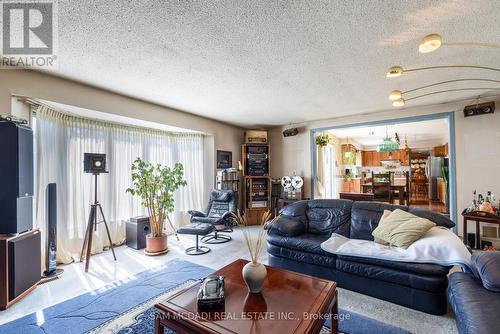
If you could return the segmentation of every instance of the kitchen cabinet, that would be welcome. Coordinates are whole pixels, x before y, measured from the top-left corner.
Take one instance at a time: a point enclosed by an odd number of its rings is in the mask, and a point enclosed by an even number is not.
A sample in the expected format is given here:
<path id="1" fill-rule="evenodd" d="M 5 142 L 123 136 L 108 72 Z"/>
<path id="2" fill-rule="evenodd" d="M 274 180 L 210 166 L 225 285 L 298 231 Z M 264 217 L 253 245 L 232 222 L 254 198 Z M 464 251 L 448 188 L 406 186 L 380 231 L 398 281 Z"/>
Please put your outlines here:
<path id="1" fill-rule="evenodd" d="M 408 158 L 408 154 L 404 149 L 392 152 L 392 159 L 389 158 L 389 152 L 363 151 L 362 154 L 362 166 L 371 167 L 379 167 L 382 160 L 400 160 L 401 165 L 408 166 L 409 164 Z"/>
<path id="2" fill-rule="evenodd" d="M 435 157 L 447 157 L 448 155 L 448 144 L 446 143 L 445 145 L 437 146 L 432 149 L 432 155 Z"/>
<path id="3" fill-rule="evenodd" d="M 400 150 L 399 151 L 399 159 L 401 163 L 401 165 L 406 166 L 410 165 L 409 164 L 409 155 L 407 151 L 403 149 L 402 149 Z"/>
<path id="4" fill-rule="evenodd" d="M 440 203 L 445 204 L 446 198 L 446 189 L 444 180 L 441 178 L 437 178 L 437 191 L 438 199 Z"/>
<path id="5" fill-rule="evenodd" d="M 359 178 L 355 178 L 355 179 L 348 180 L 344 179 L 342 183 L 341 192 L 358 193 L 362 192 L 361 191 L 361 181 Z"/>
<path id="6" fill-rule="evenodd" d="M 400 151 L 398 150 L 399 151 L 392 152 L 392 160 L 400 160 Z"/>
<path id="7" fill-rule="evenodd" d="M 371 151 L 363 151 L 362 154 L 362 166 L 374 166 L 373 163 L 373 155 L 377 152 Z"/>

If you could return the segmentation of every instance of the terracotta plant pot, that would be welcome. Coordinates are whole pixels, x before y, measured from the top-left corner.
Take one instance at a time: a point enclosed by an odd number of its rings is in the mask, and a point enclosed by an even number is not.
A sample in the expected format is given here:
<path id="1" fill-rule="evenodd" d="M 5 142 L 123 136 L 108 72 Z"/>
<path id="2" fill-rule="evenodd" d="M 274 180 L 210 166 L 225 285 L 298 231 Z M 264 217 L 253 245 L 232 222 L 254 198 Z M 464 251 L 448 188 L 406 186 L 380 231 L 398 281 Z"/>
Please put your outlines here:
<path id="1" fill-rule="evenodd" d="M 146 237 L 146 253 L 158 253 L 167 250 L 167 236 L 166 234 L 162 234 L 162 235 L 158 237 L 154 237 L 150 234 L 149 233 Z"/>

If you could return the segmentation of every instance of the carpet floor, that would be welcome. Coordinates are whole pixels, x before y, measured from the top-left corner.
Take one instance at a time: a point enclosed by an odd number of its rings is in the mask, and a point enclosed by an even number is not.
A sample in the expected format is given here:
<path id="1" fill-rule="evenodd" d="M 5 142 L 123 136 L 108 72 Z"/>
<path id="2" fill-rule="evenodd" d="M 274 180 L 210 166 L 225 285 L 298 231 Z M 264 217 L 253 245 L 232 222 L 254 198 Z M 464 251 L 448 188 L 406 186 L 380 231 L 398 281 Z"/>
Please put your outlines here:
<path id="1" fill-rule="evenodd" d="M 37 334 L 82 333 L 153 333 L 154 305 L 157 301 L 167 297 L 178 289 L 182 288 L 211 273 L 213 270 L 187 261 L 173 260 L 162 266 L 140 273 L 125 280 L 115 282 L 95 291 L 74 298 L 0 326 L 0 334 L 15 333 Z M 360 333 L 388 333 L 401 334 L 409 332 L 399 328 L 350 311 L 338 310 L 341 315 L 339 325 L 341 332 L 351 334 Z"/>

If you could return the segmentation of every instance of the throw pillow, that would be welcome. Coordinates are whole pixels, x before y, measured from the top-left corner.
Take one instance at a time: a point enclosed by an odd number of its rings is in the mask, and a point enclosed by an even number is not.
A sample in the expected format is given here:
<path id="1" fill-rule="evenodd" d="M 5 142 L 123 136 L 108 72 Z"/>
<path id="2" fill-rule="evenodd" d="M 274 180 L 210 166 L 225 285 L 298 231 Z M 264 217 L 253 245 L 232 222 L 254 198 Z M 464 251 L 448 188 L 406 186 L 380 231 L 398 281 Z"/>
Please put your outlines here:
<path id="1" fill-rule="evenodd" d="M 481 280 L 484 287 L 489 290 L 496 292 L 500 292 L 500 252 L 494 251 L 489 251 L 487 252 L 477 252 L 473 253 L 472 257 L 472 261 L 475 268 Z"/>
<path id="2" fill-rule="evenodd" d="M 422 237 L 428 230 L 436 225 L 436 224 L 427 219 L 419 217 L 399 209 L 396 209 L 386 218 L 382 222 L 381 230 L 377 231 L 378 227 L 373 231 L 372 235 L 387 242 L 391 245 L 403 248 L 407 248 L 414 242 Z"/>
<path id="3" fill-rule="evenodd" d="M 389 210 L 384 210 L 384 211 L 381 217 L 378 225 L 376 229 L 382 224 L 382 226 L 378 231 L 377 233 L 385 234 L 385 230 L 384 232 L 380 231 L 386 229 L 386 225 L 382 222 L 393 212 Z M 374 237 L 374 241 L 377 243 L 384 245 L 389 245 L 389 243 L 382 239 L 375 236 L 375 234 L 372 234 Z M 374 233 L 376 231 L 372 232 Z"/>

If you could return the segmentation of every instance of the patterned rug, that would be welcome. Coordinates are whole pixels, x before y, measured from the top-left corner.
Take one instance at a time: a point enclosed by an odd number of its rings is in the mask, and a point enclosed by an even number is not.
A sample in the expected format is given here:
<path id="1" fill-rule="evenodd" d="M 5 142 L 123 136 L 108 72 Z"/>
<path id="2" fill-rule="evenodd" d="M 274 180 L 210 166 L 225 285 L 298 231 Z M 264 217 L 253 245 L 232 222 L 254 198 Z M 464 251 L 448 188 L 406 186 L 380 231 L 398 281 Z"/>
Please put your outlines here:
<path id="1" fill-rule="evenodd" d="M 154 333 L 154 305 L 174 293 L 191 285 L 211 273 L 211 269 L 185 261 L 173 260 L 158 268 L 143 272 L 124 281 L 115 282 L 101 289 L 82 295 L 6 324 L 0 327 L 0 334 L 8 333 L 39 334 L 81 333 L 100 334 L 149 334 Z M 342 333 L 355 334 L 369 333 L 374 334 L 380 333 L 389 334 L 408 334 L 409 332 L 401 329 L 355 313 L 339 310 L 339 328 Z M 323 332 L 328 333 L 329 323 L 325 323 Z M 165 332 L 169 334 L 174 334 L 170 331 Z"/>

